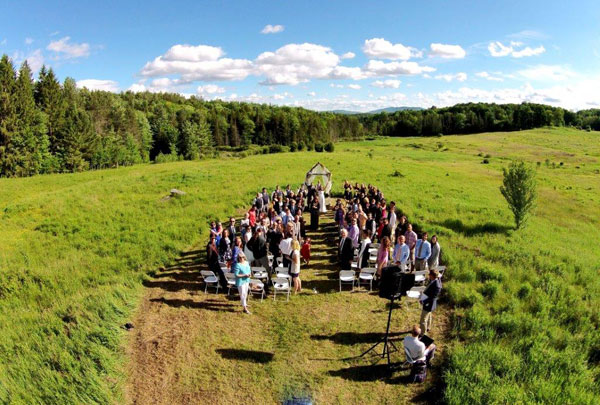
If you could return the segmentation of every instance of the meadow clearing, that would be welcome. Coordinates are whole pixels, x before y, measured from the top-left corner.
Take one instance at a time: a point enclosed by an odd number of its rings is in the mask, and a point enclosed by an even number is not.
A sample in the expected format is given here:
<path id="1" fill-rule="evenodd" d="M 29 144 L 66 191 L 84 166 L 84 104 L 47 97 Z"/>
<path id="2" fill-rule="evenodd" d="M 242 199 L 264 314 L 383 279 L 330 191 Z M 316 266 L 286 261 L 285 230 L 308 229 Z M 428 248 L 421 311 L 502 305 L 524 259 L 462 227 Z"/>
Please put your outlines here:
<path id="1" fill-rule="evenodd" d="M 0 403 L 60 403 L 183 402 L 208 398 L 217 403 L 231 403 L 249 399 L 259 403 L 275 402 L 296 394 L 310 395 L 319 403 L 382 403 L 425 402 L 441 399 L 448 403 L 597 403 L 600 398 L 600 282 L 598 278 L 600 266 L 600 134 L 563 128 L 545 128 L 527 131 L 427 138 L 386 138 L 336 144 L 335 153 L 300 152 L 136 166 L 112 170 L 0 180 L 0 326 Z M 420 228 L 439 235 L 448 272 L 436 326 L 443 347 L 429 383 L 419 386 L 403 384 L 401 371 L 389 376 L 363 362 L 338 360 L 359 353 L 372 343 L 385 324 L 384 301 L 368 293 L 339 293 L 328 251 L 306 272 L 308 287 L 320 291 L 291 298 L 290 302 L 253 302 L 251 318 L 239 314 L 237 302 L 198 293 L 198 281 L 193 275 L 201 259 L 210 220 L 241 212 L 259 187 L 291 184 L 296 187 L 317 160 L 333 171 L 334 191 L 340 191 L 343 179 L 375 184 Z M 539 201 L 526 228 L 514 232 L 512 216 L 499 191 L 503 167 L 516 158 L 537 167 Z M 405 331 L 419 315 L 414 302 L 395 311 L 393 332 Z M 158 365 L 159 369 L 147 373 L 166 396 L 145 398 L 140 374 Z M 188 193 L 182 198 L 160 201 L 173 186 Z M 170 345 L 169 358 L 135 357 L 140 353 L 165 353 L 162 344 Z M 333 232 L 324 226 L 320 242 L 329 245 Z M 131 333 L 121 325 L 133 319 L 140 322 Z"/>

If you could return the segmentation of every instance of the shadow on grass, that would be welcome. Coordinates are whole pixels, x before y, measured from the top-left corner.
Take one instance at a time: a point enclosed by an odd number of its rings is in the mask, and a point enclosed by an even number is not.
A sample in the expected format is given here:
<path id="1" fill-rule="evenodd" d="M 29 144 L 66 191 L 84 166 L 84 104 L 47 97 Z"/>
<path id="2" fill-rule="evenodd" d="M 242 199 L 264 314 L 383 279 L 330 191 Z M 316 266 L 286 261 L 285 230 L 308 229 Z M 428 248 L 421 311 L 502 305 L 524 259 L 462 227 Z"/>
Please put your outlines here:
<path id="1" fill-rule="evenodd" d="M 502 224 L 487 222 L 483 224 L 471 225 L 464 224 L 460 219 L 450 219 L 435 224 L 452 230 L 455 232 L 460 233 L 466 236 L 475 236 L 485 234 L 497 234 L 508 235 L 509 231 L 513 229 L 513 227 Z"/>
<path id="2" fill-rule="evenodd" d="M 247 361 L 251 362 L 264 364 L 273 360 L 274 354 L 269 352 L 265 352 L 249 350 L 235 349 L 216 349 L 216 352 L 220 354 L 222 358 L 227 359 L 243 361 Z"/>
<path id="3" fill-rule="evenodd" d="M 235 308 L 236 306 L 232 304 L 210 301 L 205 301 L 199 302 L 191 300 L 172 299 L 160 298 L 150 299 L 151 302 L 155 302 L 164 304 L 172 307 L 179 308 L 183 307 L 186 308 L 199 309 L 203 309 L 212 311 L 231 312 L 236 312 Z"/>
<path id="4" fill-rule="evenodd" d="M 384 337 L 385 333 L 373 332 L 366 333 L 346 332 L 338 332 L 331 335 L 311 335 L 311 339 L 316 340 L 329 340 L 337 344 L 350 345 L 369 343 L 375 343 Z M 397 339 L 392 339 L 406 334 L 409 332 L 396 332 L 388 334 L 392 340 L 399 340 Z"/>
<path id="5" fill-rule="evenodd" d="M 394 373 L 400 369 L 393 364 L 391 368 L 384 364 L 377 364 L 375 365 L 368 365 L 354 366 L 337 370 L 332 370 L 328 372 L 329 375 L 343 378 L 347 380 L 359 382 L 365 382 L 382 381 L 389 384 L 409 383 L 409 375 L 401 375 L 394 377 Z"/>

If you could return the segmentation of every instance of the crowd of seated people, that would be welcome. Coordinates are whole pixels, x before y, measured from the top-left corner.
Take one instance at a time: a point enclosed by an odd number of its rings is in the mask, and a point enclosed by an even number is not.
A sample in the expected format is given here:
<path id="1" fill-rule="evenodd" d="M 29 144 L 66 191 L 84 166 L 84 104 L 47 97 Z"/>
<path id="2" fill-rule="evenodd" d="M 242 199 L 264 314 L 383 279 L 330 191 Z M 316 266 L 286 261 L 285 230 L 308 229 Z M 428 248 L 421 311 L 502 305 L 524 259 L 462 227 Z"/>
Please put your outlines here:
<path id="1" fill-rule="evenodd" d="M 250 282 L 251 275 L 245 271 L 240 273 L 239 267 L 263 267 L 267 275 L 266 282 L 262 284 L 267 295 L 271 286 L 271 276 L 280 266 L 287 271 L 291 279 L 294 293 L 301 292 L 300 267 L 301 261 L 307 266 L 310 262 L 310 237 L 307 237 L 307 230 L 317 230 L 319 225 L 319 216 L 326 210 L 324 191 L 320 183 L 309 186 L 303 185 L 294 192 L 289 184 L 283 191 L 278 185 L 270 194 L 265 187 L 256 194 L 249 209 L 238 223 L 234 217 L 230 217 L 226 226 L 217 221 L 210 222 L 210 236 L 207 248 L 207 257 L 209 268 L 217 276 L 222 287 L 227 286 L 226 272 L 236 273 L 236 284 L 239 290 L 244 312 L 248 313 L 246 301 L 247 289 L 253 287 Z M 304 219 L 303 212 L 310 211 L 310 224 Z M 250 284 L 240 289 L 240 284 Z M 243 266 L 239 263 L 248 264 Z"/>

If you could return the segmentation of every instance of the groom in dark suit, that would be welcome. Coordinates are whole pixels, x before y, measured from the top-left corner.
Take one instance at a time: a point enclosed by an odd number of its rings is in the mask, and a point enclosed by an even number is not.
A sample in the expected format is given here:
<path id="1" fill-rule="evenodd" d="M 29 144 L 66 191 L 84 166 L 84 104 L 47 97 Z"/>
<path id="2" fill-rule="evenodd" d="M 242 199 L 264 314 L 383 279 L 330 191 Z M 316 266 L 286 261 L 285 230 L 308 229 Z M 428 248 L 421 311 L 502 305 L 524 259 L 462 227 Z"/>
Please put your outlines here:
<path id="1" fill-rule="evenodd" d="M 341 236 L 339 248 L 339 259 L 341 267 L 341 270 L 351 270 L 351 263 L 353 259 L 354 255 L 354 249 L 352 240 L 348 238 L 348 231 L 345 229 L 341 229 Z"/>

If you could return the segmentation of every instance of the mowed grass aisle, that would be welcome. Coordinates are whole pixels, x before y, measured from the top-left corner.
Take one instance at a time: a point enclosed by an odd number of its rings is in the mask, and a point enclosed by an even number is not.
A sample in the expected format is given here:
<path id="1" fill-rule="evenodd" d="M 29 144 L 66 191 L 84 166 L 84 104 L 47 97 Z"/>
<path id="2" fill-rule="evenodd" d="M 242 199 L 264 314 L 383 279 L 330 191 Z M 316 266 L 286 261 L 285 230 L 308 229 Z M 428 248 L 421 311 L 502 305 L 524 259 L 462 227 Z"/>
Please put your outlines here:
<path id="1" fill-rule="evenodd" d="M 389 374 L 382 360 L 375 368 L 376 358 L 341 360 L 359 355 L 383 335 L 387 316 L 387 302 L 364 288 L 351 293 L 348 285 L 339 293 L 337 256 L 338 230 L 331 211 L 321 217 L 319 230 L 307 232 L 313 242 L 311 264 L 300 271 L 304 291 L 285 302 L 285 296 L 279 296 L 275 302 L 271 295 L 263 301 L 251 299 L 251 316 L 242 313 L 237 292 L 229 298 L 221 294 L 205 293 L 198 279 L 198 269 L 206 267 L 200 250 L 192 250 L 147 282 L 148 293 L 139 311 L 129 350 L 132 361 L 128 389 L 129 400 L 136 404 L 209 403 L 233 404 L 238 403 L 277 403 L 293 397 L 311 397 L 318 403 L 395 403 L 422 402 L 439 393 L 425 393 L 431 388 L 432 376 L 426 385 L 406 385 L 407 368 Z M 392 331 L 395 339 L 401 339 L 405 330 L 417 321 L 420 313 L 417 303 L 405 301 L 393 313 Z M 434 324 L 434 334 L 441 339 L 447 330 L 446 316 L 442 309 Z M 392 360 L 403 360 L 403 352 L 392 353 Z"/>

